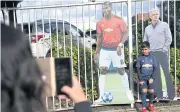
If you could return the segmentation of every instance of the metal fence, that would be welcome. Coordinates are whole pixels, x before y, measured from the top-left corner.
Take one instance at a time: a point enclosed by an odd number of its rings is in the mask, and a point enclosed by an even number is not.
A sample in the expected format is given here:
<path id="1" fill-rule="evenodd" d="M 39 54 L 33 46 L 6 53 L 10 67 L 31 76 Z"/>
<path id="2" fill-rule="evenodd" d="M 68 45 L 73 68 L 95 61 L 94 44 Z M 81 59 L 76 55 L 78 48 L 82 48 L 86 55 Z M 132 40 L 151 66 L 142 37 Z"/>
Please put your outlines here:
<path id="1" fill-rule="evenodd" d="M 63 5 L 37 6 L 33 6 L 13 8 L 2 8 L 1 11 L 3 16 L 2 21 L 9 25 L 13 25 L 17 28 L 20 28 L 27 36 L 29 40 L 32 50 L 33 55 L 37 58 L 45 58 L 49 56 L 56 57 L 71 56 L 73 60 L 73 70 L 77 75 L 84 88 L 87 97 L 92 103 L 94 105 L 94 100 L 97 99 L 98 93 L 97 83 L 98 81 L 99 72 L 93 60 L 94 49 L 96 46 L 96 36 L 93 32 L 96 28 L 96 23 L 102 16 L 101 6 L 102 2 L 97 2 L 93 3 L 86 3 Z M 144 32 L 145 27 L 149 24 L 149 15 L 148 13 L 152 8 L 157 7 L 160 9 L 160 16 L 162 21 L 166 21 L 169 25 L 174 27 L 173 30 L 173 46 L 171 46 L 171 50 L 169 53 L 169 59 L 171 74 L 174 80 L 175 89 L 178 82 L 180 85 L 180 80 L 179 78 L 180 74 L 177 70 L 178 65 L 177 64 L 178 61 L 177 56 L 180 56 L 179 51 L 180 47 L 177 45 L 177 41 L 179 41 L 180 35 L 179 31 L 177 30 L 180 25 L 178 27 L 177 21 L 180 21 L 180 18 L 176 18 L 176 3 L 179 1 L 156 1 L 144 0 L 138 1 L 128 0 L 121 0 L 113 2 L 113 13 L 123 18 L 127 22 L 129 33 L 129 38 L 128 45 L 125 49 L 129 50 L 126 54 L 128 55 L 127 59 L 129 64 L 130 82 L 130 89 L 135 93 L 135 98 L 137 102 L 141 101 L 139 95 L 139 88 L 138 83 L 135 87 L 134 82 L 137 82 L 136 78 L 136 74 L 133 70 L 133 62 L 139 55 L 139 51 L 140 51 L 138 42 L 142 39 Z M 46 98 L 46 104 L 48 109 L 59 109 L 57 110 L 70 109 L 75 104 L 68 99 L 64 101 L 60 101 L 58 97 L 53 97 L 51 98 Z M 176 90 L 175 94 L 176 96 L 174 100 L 180 99 Z M 9 19 L 12 15 L 7 15 L 11 12 L 13 14 L 13 19 Z M 89 33 L 86 32 L 88 28 Z M 8 20 L 14 20 L 13 22 Z"/>

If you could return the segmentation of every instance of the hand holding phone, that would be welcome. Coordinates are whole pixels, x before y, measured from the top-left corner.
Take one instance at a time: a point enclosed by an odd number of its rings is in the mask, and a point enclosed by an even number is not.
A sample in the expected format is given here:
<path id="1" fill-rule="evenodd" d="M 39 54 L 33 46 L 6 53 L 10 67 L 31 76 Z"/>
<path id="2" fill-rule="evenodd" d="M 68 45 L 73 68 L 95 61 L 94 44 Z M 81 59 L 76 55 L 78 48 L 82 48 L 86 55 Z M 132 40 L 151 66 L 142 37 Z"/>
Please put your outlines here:
<path id="1" fill-rule="evenodd" d="M 43 91 L 44 96 L 52 96 L 66 94 L 60 91 L 64 85 L 71 87 L 72 87 L 72 66 L 71 59 L 70 57 L 56 58 L 50 57 L 52 58 L 44 58 L 46 59 L 41 58 L 37 59 L 38 64 L 42 74 L 42 79 L 44 80 L 45 84 L 44 93 Z"/>
<path id="2" fill-rule="evenodd" d="M 63 86 L 61 90 L 62 92 L 66 94 L 76 103 L 82 102 L 87 100 L 86 99 L 83 89 L 82 88 L 82 87 L 75 76 L 73 76 L 72 79 L 72 87 L 67 86 Z M 63 99 L 68 98 L 64 95 L 61 95 L 60 98 Z"/>

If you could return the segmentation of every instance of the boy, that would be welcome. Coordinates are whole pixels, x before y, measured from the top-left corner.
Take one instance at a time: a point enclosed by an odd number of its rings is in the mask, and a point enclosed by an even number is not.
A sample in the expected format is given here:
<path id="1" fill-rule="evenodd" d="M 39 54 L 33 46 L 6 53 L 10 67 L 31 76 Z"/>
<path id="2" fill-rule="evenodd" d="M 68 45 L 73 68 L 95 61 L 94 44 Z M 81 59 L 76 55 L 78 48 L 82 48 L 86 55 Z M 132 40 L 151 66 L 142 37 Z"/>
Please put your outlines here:
<path id="1" fill-rule="evenodd" d="M 150 96 L 149 101 L 149 109 L 150 111 L 154 111 L 153 101 L 154 97 L 154 75 L 153 73 L 155 69 L 157 66 L 157 62 L 155 58 L 150 52 L 150 45 L 148 41 L 144 41 L 142 47 L 143 51 L 143 55 L 139 57 L 136 64 L 138 76 L 140 87 L 141 92 L 142 108 L 142 112 L 147 112 L 146 109 L 146 99 L 147 93 L 148 91 Z"/>

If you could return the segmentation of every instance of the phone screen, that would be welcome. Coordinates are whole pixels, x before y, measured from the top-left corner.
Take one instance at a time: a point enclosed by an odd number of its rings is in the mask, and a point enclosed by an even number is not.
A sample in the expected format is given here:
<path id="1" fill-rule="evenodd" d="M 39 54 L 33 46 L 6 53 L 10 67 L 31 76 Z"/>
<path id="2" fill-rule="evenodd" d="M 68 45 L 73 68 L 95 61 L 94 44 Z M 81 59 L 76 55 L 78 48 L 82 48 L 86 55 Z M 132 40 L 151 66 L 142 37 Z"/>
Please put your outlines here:
<path id="1" fill-rule="evenodd" d="M 55 58 L 55 68 L 56 84 L 56 88 L 58 96 L 60 94 L 65 94 L 61 92 L 61 88 L 65 85 L 70 86 L 68 87 L 72 87 L 72 71 L 71 58 L 65 57 L 67 58 Z"/>

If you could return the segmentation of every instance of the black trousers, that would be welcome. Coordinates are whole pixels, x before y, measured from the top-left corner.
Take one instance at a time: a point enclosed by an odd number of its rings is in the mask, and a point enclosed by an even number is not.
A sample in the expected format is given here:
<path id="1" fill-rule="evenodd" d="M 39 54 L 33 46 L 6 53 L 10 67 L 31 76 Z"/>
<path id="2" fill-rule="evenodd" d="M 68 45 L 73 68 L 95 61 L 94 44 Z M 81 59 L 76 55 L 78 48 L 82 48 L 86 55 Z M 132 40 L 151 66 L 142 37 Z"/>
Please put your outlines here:
<path id="1" fill-rule="evenodd" d="M 156 58 L 158 64 L 157 68 L 154 73 L 155 77 L 155 82 L 154 80 L 155 88 L 156 95 L 158 99 L 162 99 L 163 97 L 162 86 L 162 82 L 160 68 L 160 64 L 162 68 L 164 73 L 166 82 L 168 95 L 168 99 L 174 99 L 175 95 L 175 90 L 172 82 L 172 78 L 170 74 L 169 67 L 169 63 L 167 54 L 161 51 L 156 51 L 152 52 L 153 54 Z"/>

